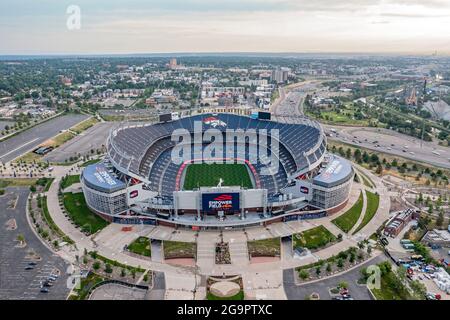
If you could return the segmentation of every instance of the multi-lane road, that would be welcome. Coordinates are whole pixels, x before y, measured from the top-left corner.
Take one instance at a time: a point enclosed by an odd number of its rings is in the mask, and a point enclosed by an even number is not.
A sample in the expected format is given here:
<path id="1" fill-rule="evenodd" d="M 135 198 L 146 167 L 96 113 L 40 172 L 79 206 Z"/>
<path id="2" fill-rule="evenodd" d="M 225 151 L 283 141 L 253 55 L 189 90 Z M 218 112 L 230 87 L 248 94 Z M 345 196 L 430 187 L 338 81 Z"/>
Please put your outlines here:
<path id="1" fill-rule="evenodd" d="M 303 82 L 294 84 L 284 87 L 279 87 L 280 96 L 273 104 L 271 108 L 272 113 L 276 116 L 303 116 L 303 104 L 305 99 L 308 94 L 315 92 L 320 88 L 320 82 L 316 81 L 305 81 Z"/>
<path id="2" fill-rule="evenodd" d="M 330 135 L 329 139 L 338 141 L 397 156 L 426 163 L 440 167 L 450 169 L 450 148 L 438 145 L 436 141 L 430 142 L 426 142 L 419 139 L 390 130 L 381 128 L 359 127 L 350 127 L 323 125 L 325 132 Z"/>
<path id="3" fill-rule="evenodd" d="M 330 140 L 334 140 L 361 147 L 429 164 L 435 166 L 450 169 L 450 148 L 438 145 L 436 141 L 430 142 L 422 141 L 416 138 L 387 129 L 363 127 L 354 127 L 331 125 L 322 125 Z M 303 105 L 306 95 L 325 89 L 320 87 L 320 81 L 306 81 L 280 88 L 280 97 L 272 106 L 271 111 L 276 116 L 303 116 Z"/>
<path id="4" fill-rule="evenodd" d="M 31 150 L 32 150 L 47 140 L 58 134 L 61 130 L 66 130 L 80 122 L 88 118 L 88 116 L 79 114 L 80 115 L 66 115 L 60 116 L 31 128 L 16 135 L 4 141 L 0 142 L 0 162 L 5 163 L 11 161 Z"/>

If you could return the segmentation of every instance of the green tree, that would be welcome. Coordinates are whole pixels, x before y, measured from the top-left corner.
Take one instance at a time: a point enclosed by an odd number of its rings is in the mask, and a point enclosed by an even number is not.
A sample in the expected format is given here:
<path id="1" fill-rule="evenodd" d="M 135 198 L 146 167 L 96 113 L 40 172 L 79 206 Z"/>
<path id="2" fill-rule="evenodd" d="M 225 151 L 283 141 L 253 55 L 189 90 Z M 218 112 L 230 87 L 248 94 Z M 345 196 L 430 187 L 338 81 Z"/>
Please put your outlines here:
<path id="1" fill-rule="evenodd" d="M 106 263 L 105 266 L 105 272 L 110 274 L 113 271 L 111 265 L 108 263 Z"/>
<path id="2" fill-rule="evenodd" d="M 299 277 L 303 280 L 305 280 L 309 277 L 309 273 L 305 270 L 301 270 L 299 273 Z"/>

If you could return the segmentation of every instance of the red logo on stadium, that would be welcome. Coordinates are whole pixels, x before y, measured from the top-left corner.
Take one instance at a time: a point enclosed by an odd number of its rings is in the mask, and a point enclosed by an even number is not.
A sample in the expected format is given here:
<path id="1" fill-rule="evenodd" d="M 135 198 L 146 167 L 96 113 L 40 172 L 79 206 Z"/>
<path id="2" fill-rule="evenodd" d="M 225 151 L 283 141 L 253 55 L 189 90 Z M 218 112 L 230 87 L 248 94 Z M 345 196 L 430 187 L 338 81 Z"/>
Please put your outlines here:
<path id="1" fill-rule="evenodd" d="M 308 194 L 309 193 L 309 189 L 307 187 L 301 186 L 300 189 L 301 192 L 305 194 Z"/>
<path id="2" fill-rule="evenodd" d="M 220 127 L 225 127 L 226 125 L 226 123 L 222 121 L 217 118 L 213 117 L 208 117 L 203 120 L 203 122 L 208 125 L 209 125 L 214 128 L 219 126 Z"/>
<path id="3" fill-rule="evenodd" d="M 138 196 L 138 190 L 133 190 L 135 191 L 130 192 L 130 198 L 134 198 Z"/>
<path id="4" fill-rule="evenodd" d="M 216 201 L 228 201 L 232 200 L 232 195 L 230 195 L 224 194 L 219 196 L 213 199 Z"/>

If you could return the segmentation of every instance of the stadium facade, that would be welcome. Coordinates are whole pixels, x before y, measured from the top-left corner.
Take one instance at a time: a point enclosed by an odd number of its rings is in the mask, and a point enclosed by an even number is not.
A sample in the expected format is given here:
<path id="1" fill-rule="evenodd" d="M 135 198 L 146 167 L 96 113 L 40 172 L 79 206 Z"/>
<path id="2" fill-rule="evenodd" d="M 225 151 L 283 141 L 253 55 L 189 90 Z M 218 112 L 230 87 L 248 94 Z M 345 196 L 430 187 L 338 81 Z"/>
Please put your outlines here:
<path id="1" fill-rule="evenodd" d="M 120 223 L 138 223 L 166 225 L 196 229 L 211 228 L 239 228 L 269 224 L 274 222 L 324 217 L 342 209 L 348 200 L 354 176 L 354 170 L 348 160 L 326 153 L 326 136 L 318 123 L 305 118 L 279 117 L 271 120 L 226 113 L 206 113 L 143 125 L 124 126 L 112 131 L 107 142 L 107 155 L 103 161 L 86 167 L 81 174 L 81 184 L 89 208 L 109 221 Z M 190 190 L 184 188 L 187 168 L 193 163 L 239 163 L 246 167 L 252 182 L 252 188 L 236 185 L 199 186 Z"/>

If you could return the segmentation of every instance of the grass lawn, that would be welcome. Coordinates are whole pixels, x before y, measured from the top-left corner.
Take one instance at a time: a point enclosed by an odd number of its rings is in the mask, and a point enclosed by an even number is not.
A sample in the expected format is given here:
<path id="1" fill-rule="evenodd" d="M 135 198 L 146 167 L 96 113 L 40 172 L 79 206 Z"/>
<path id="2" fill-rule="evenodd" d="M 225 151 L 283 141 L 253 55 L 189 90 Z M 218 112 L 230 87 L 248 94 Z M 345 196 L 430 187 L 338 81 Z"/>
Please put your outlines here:
<path id="1" fill-rule="evenodd" d="M 109 223 L 90 211 L 86 204 L 85 199 L 83 193 L 64 193 L 64 205 L 70 217 L 75 223 L 77 225 L 81 227 L 83 231 L 92 234 L 106 227 Z"/>
<path id="2" fill-rule="evenodd" d="M 149 238 L 145 237 L 138 237 L 138 238 L 128 245 L 128 247 L 129 251 L 137 254 L 149 257 L 151 256 L 151 247 Z"/>
<path id="3" fill-rule="evenodd" d="M 37 181 L 37 179 L 29 178 L 3 178 L 5 179 L 0 179 L 0 188 L 4 188 L 9 186 L 13 187 L 30 186 L 35 185 Z"/>
<path id="4" fill-rule="evenodd" d="M 68 175 L 70 176 L 63 177 L 62 182 L 61 180 L 61 185 L 62 189 L 64 189 L 76 183 L 79 183 L 80 181 L 80 175 Z"/>
<path id="5" fill-rule="evenodd" d="M 178 258 L 195 258 L 196 254 L 196 244 L 192 242 L 165 241 L 163 241 L 163 245 L 164 257 L 165 259 Z"/>
<path id="6" fill-rule="evenodd" d="M 42 214 L 49 228 L 58 235 L 66 242 L 72 244 L 74 243 L 72 239 L 71 239 L 66 235 L 64 233 L 55 223 L 49 213 L 47 203 L 47 198 L 48 197 L 44 196 L 40 198 L 40 207 L 42 210 Z"/>
<path id="7" fill-rule="evenodd" d="M 44 192 L 50 191 L 48 190 L 50 189 L 52 182 L 53 184 L 54 179 L 55 178 L 47 178 L 47 181 L 45 185 Z M 38 182 L 39 184 L 39 181 Z"/>
<path id="8" fill-rule="evenodd" d="M 75 132 L 78 134 L 86 130 L 96 124 L 99 121 L 94 117 L 92 117 L 78 124 L 70 129 L 70 130 Z"/>
<path id="9" fill-rule="evenodd" d="M 270 239 L 251 241 L 248 242 L 248 251 L 250 255 L 251 256 L 255 257 L 262 256 L 268 256 L 272 257 L 276 256 L 280 256 L 280 238 L 270 238 Z"/>
<path id="10" fill-rule="evenodd" d="M 253 185 L 246 167 L 244 164 L 190 164 L 187 168 L 184 184 L 184 190 L 191 190 L 198 187 L 205 186 L 217 186 L 221 177 L 223 180 L 223 186 L 242 186 L 246 188 L 252 188 Z"/>
<path id="11" fill-rule="evenodd" d="M 317 227 L 313 228 L 300 233 L 293 236 L 293 242 L 294 248 L 302 247 L 309 249 L 317 249 L 322 247 L 328 244 L 328 243 L 335 242 L 337 239 L 332 233 L 322 226 Z"/>
<path id="12" fill-rule="evenodd" d="M 360 176 L 361 176 L 363 180 L 363 184 L 368 187 L 370 188 L 374 188 L 374 184 L 371 179 L 362 173 L 360 171 Z"/>
<path id="13" fill-rule="evenodd" d="M 357 222 L 361 214 L 362 209 L 363 205 L 363 196 L 362 191 L 356 203 L 346 212 L 337 218 L 331 221 L 333 222 L 333 223 L 346 233 L 350 231 Z"/>
<path id="14" fill-rule="evenodd" d="M 372 289 L 372 291 L 377 300 L 411 300 L 412 298 L 411 294 L 405 289 L 398 278 L 392 271 L 387 274 L 382 276 L 380 283 L 380 289 Z"/>
<path id="15" fill-rule="evenodd" d="M 331 110 L 321 110 L 320 114 L 321 114 L 320 120 L 324 122 L 331 124 L 349 125 L 368 126 L 369 122 L 367 119 L 363 119 L 359 120 L 357 119 L 353 119 L 355 111 L 353 107 L 349 106 L 341 110 L 343 111 L 339 113 L 335 111 Z M 308 111 L 307 114 L 313 117 L 317 118 L 317 115 Z"/>
<path id="16" fill-rule="evenodd" d="M 82 165 L 81 163 L 81 167 L 87 167 L 89 165 L 97 163 L 101 161 L 101 159 L 91 159 L 93 160 L 89 160 L 85 162 Z"/>
<path id="17" fill-rule="evenodd" d="M 233 296 L 229 297 L 220 297 L 216 296 L 213 294 L 209 292 L 207 294 L 207 300 L 244 300 L 244 292 L 241 290 L 240 292 Z"/>
<path id="18" fill-rule="evenodd" d="M 83 300 L 87 299 L 91 289 L 96 285 L 106 280 L 107 279 L 103 277 L 94 273 L 90 272 L 88 276 L 86 278 L 82 278 L 81 281 L 80 285 L 80 289 L 75 289 L 75 292 L 79 293 L 78 294 L 78 296 L 71 296 L 70 299 L 77 300 Z"/>
<path id="19" fill-rule="evenodd" d="M 52 146 L 55 148 L 59 147 L 61 145 L 70 140 L 75 136 L 73 133 L 69 132 L 64 132 L 60 134 L 49 140 L 45 143 L 43 144 L 46 145 Z"/>
<path id="20" fill-rule="evenodd" d="M 357 228 L 353 234 L 357 233 L 360 230 L 368 224 L 376 213 L 378 209 L 379 205 L 379 195 L 368 191 L 366 191 L 367 201 L 367 208 L 365 214 L 361 223 Z"/>
<path id="21" fill-rule="evenodd" d="M 30 163 L 43 163 L 42 158 L 42 156 L 37 154 L 33 152 L 28 152 L 16 160 L 12 161 L 16 163 L 21 162 L 32 164 Z"/>

